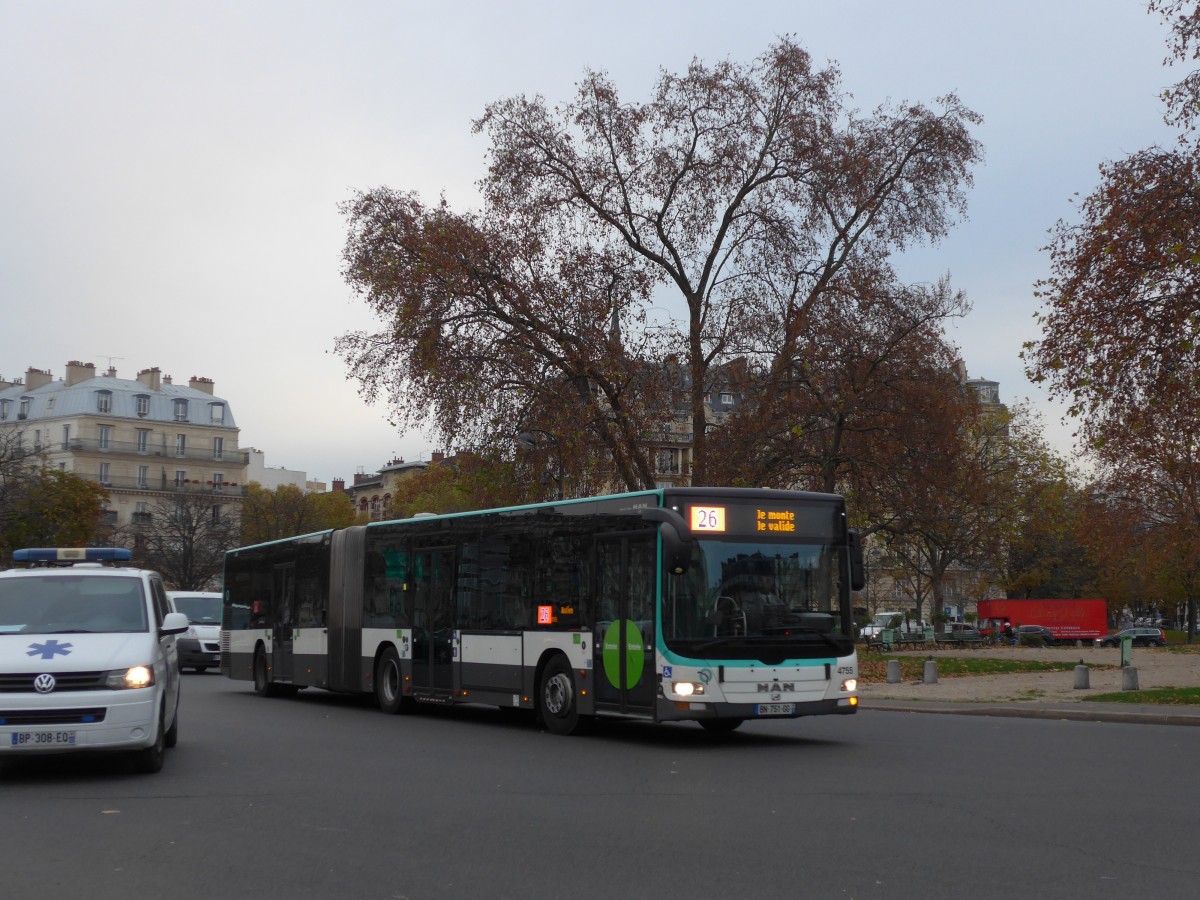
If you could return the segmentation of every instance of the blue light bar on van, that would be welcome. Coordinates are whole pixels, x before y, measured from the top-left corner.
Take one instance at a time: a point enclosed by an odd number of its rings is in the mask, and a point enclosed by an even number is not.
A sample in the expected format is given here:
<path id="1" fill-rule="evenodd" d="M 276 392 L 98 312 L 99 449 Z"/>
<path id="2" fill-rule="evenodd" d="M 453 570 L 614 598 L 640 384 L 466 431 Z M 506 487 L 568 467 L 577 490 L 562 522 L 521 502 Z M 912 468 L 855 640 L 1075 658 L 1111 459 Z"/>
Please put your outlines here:
<path id="1" fill-rule="evenodd" d="M 126 561 L 132 559 L 132 551 L 125 548 L 28 548 L 13 551 L 13 560 L 19 562 L 53 562 L 57 561 L 70 562 Z"/>

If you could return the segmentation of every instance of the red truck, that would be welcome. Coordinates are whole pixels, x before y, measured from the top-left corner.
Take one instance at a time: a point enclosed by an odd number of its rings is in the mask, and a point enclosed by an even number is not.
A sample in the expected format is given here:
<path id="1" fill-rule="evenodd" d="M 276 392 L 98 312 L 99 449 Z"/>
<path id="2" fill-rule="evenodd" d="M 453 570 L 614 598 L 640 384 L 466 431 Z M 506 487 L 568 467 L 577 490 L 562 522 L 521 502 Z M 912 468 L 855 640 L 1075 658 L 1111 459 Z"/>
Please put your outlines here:
<path id="1" fill-rule="evenodd" d="M 1005 625 L 1039 625 L 1049 628 L 1058 644 L 1083 641 L 1090 645 L 1093 640 L 1107 633 L 1107 601 L 1099 598 L 1079 599 L 1022 599 L 981 600 L 978 604 L 978 627 L 982 635 L 992 637 L 1002 632 Z"/>

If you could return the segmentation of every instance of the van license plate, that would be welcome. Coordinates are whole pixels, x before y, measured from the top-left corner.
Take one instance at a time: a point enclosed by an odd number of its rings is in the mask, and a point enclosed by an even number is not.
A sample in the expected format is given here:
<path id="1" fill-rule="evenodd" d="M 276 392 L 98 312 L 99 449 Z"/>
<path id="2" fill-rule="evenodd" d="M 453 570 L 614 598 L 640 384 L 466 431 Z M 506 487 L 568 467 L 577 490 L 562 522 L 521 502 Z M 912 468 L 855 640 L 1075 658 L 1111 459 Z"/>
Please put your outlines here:
<path id="1" fill-rule="evenodd" d="M 76 731 L 58 731 L 56 732 L 16 732 L 11 735 L 11 744 L 15 747 L 61 746 L 76 745 Z"/>
<path id="2" fill-rule="evenodd" d="M 795 711 L 795 703 L 772 703 L 770 704 L 757 704 L 755 707 L 755 716 L 780 716 L 793 715 Z"/>

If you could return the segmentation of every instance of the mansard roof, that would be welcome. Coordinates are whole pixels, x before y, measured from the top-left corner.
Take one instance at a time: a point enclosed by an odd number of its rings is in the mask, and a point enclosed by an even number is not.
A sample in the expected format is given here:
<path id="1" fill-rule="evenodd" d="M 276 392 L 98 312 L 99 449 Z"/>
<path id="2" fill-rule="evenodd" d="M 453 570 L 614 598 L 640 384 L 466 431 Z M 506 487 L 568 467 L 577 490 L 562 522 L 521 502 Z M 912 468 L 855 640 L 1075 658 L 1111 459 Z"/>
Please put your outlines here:
<path id="1" fill-rule="evenodd" d="M 30 398 L 27 421 L 42 420 L 84 415 L 100 415 L 156 422 L 183 424 L 175 415 L 175 400 L 188 400 L 187 425 L 218 425 L 232 429 L 237 426 L 228 402 L 222 398 L 192 387 L 163 382 L 156 390 L 139 381 L 101 374 L 69 386 L 60 379 L 31 389 L 27 384 L 16 384 L 0 390 L 0 400 L 10 400 L 12 407 L 4 421 L 16 421 L 20 400 Z M 104 413 L 98 411 L 97 394 L 103 390 L 111 394 L 111 409 Z M 223 419 L 218 423 L 213 423 L 210 411 L 211 404 L 224 405 Z M 149 399 L 146 415 L 138 415 L 137 399 L 140 395 Z"/>

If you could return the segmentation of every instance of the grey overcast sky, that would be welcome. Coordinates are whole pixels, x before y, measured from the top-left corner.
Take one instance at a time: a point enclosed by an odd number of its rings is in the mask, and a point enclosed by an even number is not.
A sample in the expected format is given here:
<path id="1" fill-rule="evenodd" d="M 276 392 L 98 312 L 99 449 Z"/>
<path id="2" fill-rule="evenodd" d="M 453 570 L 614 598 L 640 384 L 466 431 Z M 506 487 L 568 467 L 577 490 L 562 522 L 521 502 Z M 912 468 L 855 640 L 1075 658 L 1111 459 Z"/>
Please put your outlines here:
<path id="1" fill-rule="evenodd" d="M 115 366 L 123 378 L 155 365 L 178 382 L 204 375 L 231 405 L 243 445 L 265 450 L 267 465 L 303 470 L 322 481 L 375 470 L 393 456 L 427 459 L 434 446 L 421 434 L 396 434 L 382 407 L 366 407 L 331 348 L 337 335 L 372 323 L 339 275 L 345 225 L 336 207 L 356 190 L 387 185 L 464 208 L 476 205 L 486 146 L 469 126 L 491 100 L 522 93 L 567 101 L 585 68 L 606 69 L 627 99 L 647 99 L 660 68 L 679 72 L 693 59 L 750 61 L 781 34 L 793 34 L 818 62 L 837 61 L 854 106 L 866 110 L 887 99 L 929 102 L 950 90 L 985 118 L 976 134 L 987 150 L 970 196 L 969 217 L 941 244 L 909 253 L 899 264 L 908 281 L 932 281 L 946 272 L 971 299 L 975 310 L 951 331 L 972 376 L 998 380 L 1004 402 L 1029 401 L 1043 411 L 1051 443 L 1069 451 L 1070 431 L 1040 390 L 1026 381 L 1018 355 L 1023 341 L 1037 337 L 1033 283 L 1046 273 L 1047 228 L 1074 213 L 1069 199 L 1096 186 L 1098 163 L 1173 138 L 1162 123 L 1158 94 L 1182 73 L 1163 67 L 1166 30 L 1141 0 L 846 0 L 842 3 L 679 0 L 424 2 L 265 0 L 0 0 L 0 293 L 0 374 L 11 379 L 33 365 L 61 377 L 68 359 Z"/>

